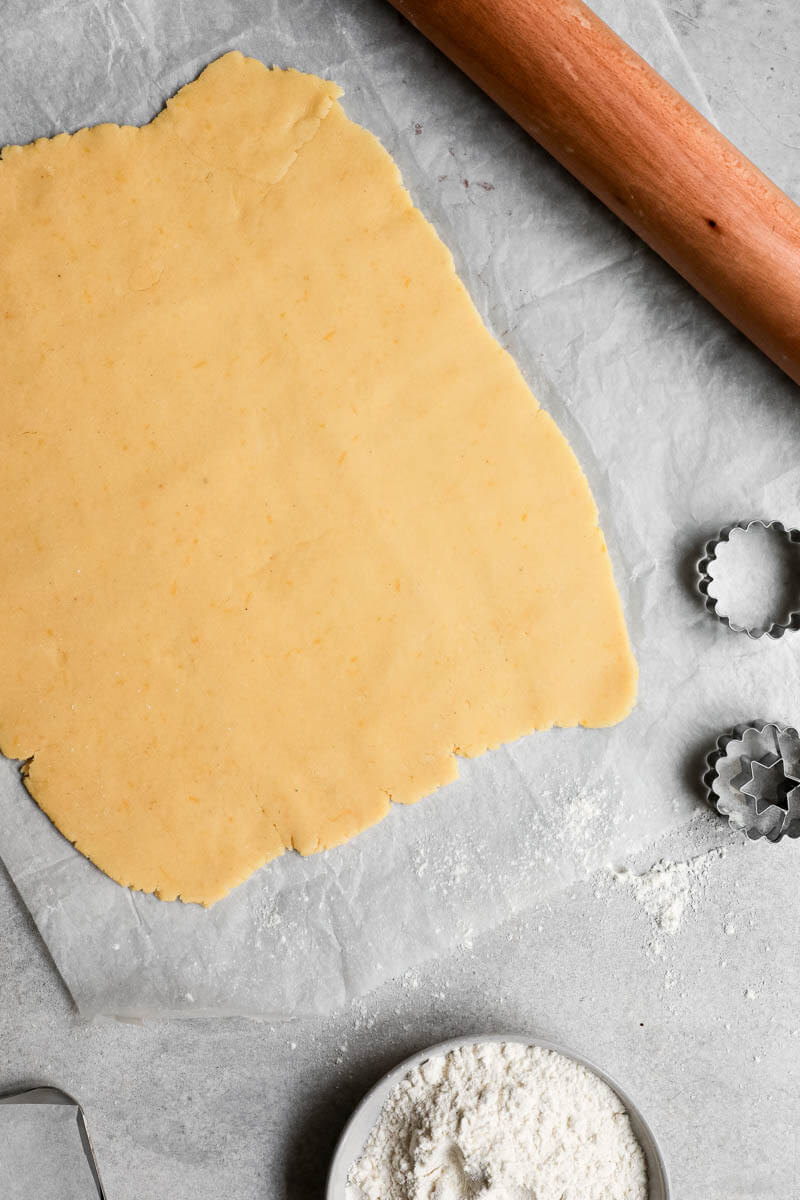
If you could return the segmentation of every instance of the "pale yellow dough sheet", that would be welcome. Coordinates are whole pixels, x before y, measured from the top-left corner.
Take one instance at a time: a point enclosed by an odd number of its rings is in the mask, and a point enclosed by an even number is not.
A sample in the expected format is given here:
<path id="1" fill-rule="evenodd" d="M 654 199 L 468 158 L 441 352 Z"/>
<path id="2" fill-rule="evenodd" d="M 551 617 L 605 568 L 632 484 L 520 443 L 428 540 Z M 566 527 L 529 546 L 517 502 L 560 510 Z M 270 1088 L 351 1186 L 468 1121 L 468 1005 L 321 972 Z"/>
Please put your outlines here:
<path id="1" fill-rule="evenodd" d="M 306 854 L 336 846 L 386 815 L 391 800 L 412 803 L 457 775 L 456 759 L 553 724 L 602 726 L 623 719 L 634 701 L 636 670 L 591 492 L 567 443 L 531 395 L 514 363 L 484 328 L 441 242 L 403 189 L 396 167 L 374 137 L 345 118 L 333 83 L 229 54 L 212 64 L 146 128 L 102 126 L 6 150 L 0 168 L 0 275 L 2 519 L 0 523 L 0 748 L 30 763 L 28 788 L 65 836 L 116 881 L 162 896 L 211 904 L 288 846 Z"/>

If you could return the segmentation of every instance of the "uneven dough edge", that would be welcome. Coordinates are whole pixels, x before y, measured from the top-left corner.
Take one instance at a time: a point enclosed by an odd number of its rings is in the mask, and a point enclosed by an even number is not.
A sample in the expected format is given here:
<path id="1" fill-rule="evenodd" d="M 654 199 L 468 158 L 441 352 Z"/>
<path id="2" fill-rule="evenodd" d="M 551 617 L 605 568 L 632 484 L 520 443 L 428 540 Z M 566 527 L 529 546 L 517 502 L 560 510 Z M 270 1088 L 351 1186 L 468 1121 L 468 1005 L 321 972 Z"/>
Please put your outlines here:
<path id="1" fill-rule="evenodd" d="M 491 747 L 538 729 L 548 728 L 552 724 L 577 724 L 610 725 L 622 719 L 630 710 L 635 700 L 636 670 L 629 648 L 620 599 L 614 588 L 616 600 L 615 628 L 609 631 L 609 636 L 617 639 L 620 644 L 628 647 L 630 679 L 627 691 L 619 694 L 617 706 L 599 721 L 590 714 L 577 714 L 568 720 L 537 724 L 523 721 L 515 728 L 508 728 L 501 737 L 485 741 L 479 741 L 455 748 L 445 761 L 439 763 L 426 782 L 426 790 L 412 797 L 398 797 L 402 803 L 412 803 L 426 795 L 434 788 L 458 776 L 455 752 L 472 757 Z M 280 183 L 306 145 L 312 139 L 331 108 L 339 91 L 334 85 L 325 85 L 321 95 L 315 95 L 313 111 L 306 112 L 292 128 L 292 137 L 283 150 L 279 161 L 271 162 L 257 181 L 267 187 Z M 221 59 L 206 69 L 195 84 L 190 84 L 177 95 L 154 120 L 150 125 L 157 126 L 159 121 L 170 130 L 169 120 L 176 114 L 171 132 L 183 142 L 188 135 L 179 122 L 187 119 L 186 107 L 180 100 L 190 100 L 190 89 L 197 86 L 205 79 L 213 81 L 225 59 Z M 230 877 L 225 883 L 203 895 L 184 895 L 185 899 L 211 904 L 252 874 L 255 869 L 279 855 L 288 845 L 278 832 L 276 827 L 276 839 L 272 850 L 254 856 L 250 863 L 243 865 L 236 878 Z M 341 836 L 328 838 L 313 847 L 299 839 L 296 847 L 302 853 L 311 853 L 341 844 L 359 831 L 381 820 L 389 808 L 389 797 L 384 796 L 385 803 L 377 810 L 372 820 L 360 818 L 352 829 L 343 826 Z M 38 754 L 35 749 L 27 784 L 43 810 L 55 820 L 57 802 L 51 806 L 48 802 L 46 781 L 37 782 L 38 767 L 46 760 L 46 750 Z M 179 894 L 168 883 L 156 883 L 151 888 L 112 873 L 112 877 L 122 884 L 153 891 L 162 898 L 174 898 Z M 123 132 L 131 127 L 99 126 L 93 130 L 81 131 L 71 137 L 78 138 L 96 133 L 100 136 L 109 136 L 99 131 L 119 130 Z M 56 143 L 63 145 L 60 140 L 69 135 L 59 135 L 49 141 L 41 139 L 27 148 L 11 148 L 20 153 Z M 76 838 L 74 844 L 88 857 L 92 857 L 92 846 L 82 844 L 82 838 Z M 418 210 L 412 209 L 414 219 L 427 223 Z M 602 534 L 597 527 L 594 534 L 604 548 Z M 550 417 L 540 411 L 539 416 L 542 421 L 552 423 Z M 589 494 L 588 484 L 580 471 L 581 484 Z M 472 305 L 476 322 L 480 324 L 480 317 Z M 298 81 L 315 78 L 298 75 Z M 564 439 L 553 423 L 558 439 Z M 487 338 L 491 337 L 481 324 L 481 329 Z M 579 471 L 575 454 L 569 449 Z M 364 136 L 371 139 L 372 135 L 363 130 Z M 535 406 L 535 400 L 531 396 L 531 404 Z M 26 747 L 24 752 L 29 753 L 31 748 Z M 397 167 L 392 164 L 398 178 Z M 191 120 L 191 108 L 187 115 Z M 294 838 L 288 844 L 294 846 Z"/>

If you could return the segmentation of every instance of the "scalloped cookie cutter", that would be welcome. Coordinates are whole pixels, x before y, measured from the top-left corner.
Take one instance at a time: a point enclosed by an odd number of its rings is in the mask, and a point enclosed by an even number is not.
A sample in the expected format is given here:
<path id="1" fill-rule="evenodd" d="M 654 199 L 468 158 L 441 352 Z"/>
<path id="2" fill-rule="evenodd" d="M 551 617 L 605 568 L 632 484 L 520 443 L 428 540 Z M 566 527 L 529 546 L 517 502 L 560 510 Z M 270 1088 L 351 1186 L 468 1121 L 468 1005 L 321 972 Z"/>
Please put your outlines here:
<path id="1" fill-rule="evenodd" d="M 756 527 L 776 532 L 790 544 L 800 546 L 800 530 L 787 528 L 781 521 L 767 521 L 758 519 L 747 522 L 738 522 L 723 528 L 717 537 L 707 541 L 703 557 L 697 562 L 698 589 L 704 600 L 706 609 L 724 625 L 736 633 L 744 633 L 755 641 L 765 635 L 773 639 L 778 639 L 788 630 L 800 630 L 800 610 L 789 612 L 784 620 L 774 620 L 765 625 L 749 627 L 732 622 L 729 617 L 718 610 L 718 600 L 709 594 L 709 587 L 713 582 L 711 568 L 716 558 L 719 545 L 730 540 L 730 535 L 739 529 L 745 533 Z"/>
<path id="2" fill-rule="evenodd" d="M 751 841 L 765 838 L 774 843 L 785 837 L 800 838 L 800 736 L 796 729 L 773 722 L 754 722 L 737 726 L 728 734 L 721 736 L 707 760 L 707 769 L 703 777 L 709 804 L 727 818 L 732 828 L 742 830 Z"/>

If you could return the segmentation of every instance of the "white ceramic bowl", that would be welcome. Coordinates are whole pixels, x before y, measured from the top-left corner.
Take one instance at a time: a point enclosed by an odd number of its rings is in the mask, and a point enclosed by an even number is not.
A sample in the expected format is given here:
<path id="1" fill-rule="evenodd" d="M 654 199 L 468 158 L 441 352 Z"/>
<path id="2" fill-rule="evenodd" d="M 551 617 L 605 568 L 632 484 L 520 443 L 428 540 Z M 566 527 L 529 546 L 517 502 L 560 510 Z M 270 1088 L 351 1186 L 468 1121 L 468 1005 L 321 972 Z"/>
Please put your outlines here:
<path id="1" fill-rule="evenodd" d="M 558 1053 L 586 1067 L 606 1083 L 618 1096 L 626 1108 L 632 1127 L 645 1155 L 649 1182 L 649 1200 L 670 1200 L 670 1191 L 666 1167 L 654 1135 L 642 1115 L 623 1089 L 605 1072 L 583 1056 L 549 1040 L 517 1034 L 493 1034 L 455 1038 L 427 1048 L 403 1061 L 379 1081 L 367 1094 L 355 1110 L 342 1133 L 336 1147 L 327 1179 L 326 1200 L 348 1200 L 347 1175 L 353 1163 L 357 1160 L 389 1094 L 407 1073 L 431 1057 L 445 1055 L 457 1047 L 494 1042 L 533 1045 Z"/>

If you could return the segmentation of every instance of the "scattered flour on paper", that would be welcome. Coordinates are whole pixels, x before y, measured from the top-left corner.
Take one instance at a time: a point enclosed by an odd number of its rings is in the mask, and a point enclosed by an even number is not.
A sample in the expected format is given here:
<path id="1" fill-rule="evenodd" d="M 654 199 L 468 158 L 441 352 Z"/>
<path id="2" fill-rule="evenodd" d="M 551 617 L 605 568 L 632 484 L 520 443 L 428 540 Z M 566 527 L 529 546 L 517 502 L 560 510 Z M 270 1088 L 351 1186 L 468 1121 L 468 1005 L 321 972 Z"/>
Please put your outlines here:
<path id="1" fill-rule="evenodd" d="M 687 861 L 677 862 L 663 859 L 648 870 L 639 874 L 627 869 L 613 870 L 614 879 L 631 888 L 635 898 L 663 932 L 672 935 L 680 929 L 687 910 L 695 912 L 706 883 L 709 869 L 712 864 L 725 856 L 725 848 L 713 848 Z"/>
<path id="2" fill-rule="evenodd" d="M 537 1047 L 513 1043 L 477 1043 L 425 1061 L 396 1085 L 348 1178 L 348 1200 L 647 1200 L 647 1174 L 644 1156 L 619 1097 L 591 1071 L 560 1054 Z"/>
<path id="3" fill-rule="evenodd" d="M 437 909 L 446 906 L 449 913 L 456 911 L 461 899 L 484 900 L 479 909 L 491 914 L 490 925 L 496 925 L 514 913 L 531 905 L 531 880 L 539 880 L 538 902 L 549 892 L 591 875 L 607 860 L 610 846 L 640 841 L 635 832 L 628 832 L 634 817 L 619 803 L 619 784 L 615 779 L 587 782 L 576 776 L 563 779 L 557 786 L 538 789 L 535 802 L 520 810 L 520 822 L 516 837 L 504 855 L 487 859 L 480 840 L 467 832 L 457 841 L 422 835 L 411 852 L 411 866 L 418 878 L 425 881 L 426 893 Z M 469 939 L 476 930 L 463 930 L 460 940 Z M 520 889 L 520 880 L 527 881 L 527 888 Z"/>

